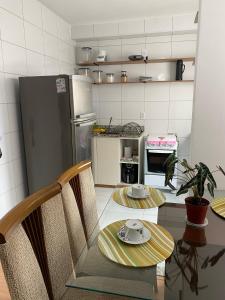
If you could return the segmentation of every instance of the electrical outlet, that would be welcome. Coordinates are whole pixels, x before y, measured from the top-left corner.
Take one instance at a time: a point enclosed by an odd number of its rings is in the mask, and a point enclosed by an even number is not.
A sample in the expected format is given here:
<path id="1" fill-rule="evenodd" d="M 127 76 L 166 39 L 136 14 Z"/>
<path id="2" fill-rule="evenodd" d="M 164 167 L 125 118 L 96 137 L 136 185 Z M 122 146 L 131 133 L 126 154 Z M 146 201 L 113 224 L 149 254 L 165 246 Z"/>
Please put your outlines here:
<path id="1" fill-rule="evenodd" d="M 144 120 L 146 116 L 145 112 L 140 112 L 140 119 Z"/>

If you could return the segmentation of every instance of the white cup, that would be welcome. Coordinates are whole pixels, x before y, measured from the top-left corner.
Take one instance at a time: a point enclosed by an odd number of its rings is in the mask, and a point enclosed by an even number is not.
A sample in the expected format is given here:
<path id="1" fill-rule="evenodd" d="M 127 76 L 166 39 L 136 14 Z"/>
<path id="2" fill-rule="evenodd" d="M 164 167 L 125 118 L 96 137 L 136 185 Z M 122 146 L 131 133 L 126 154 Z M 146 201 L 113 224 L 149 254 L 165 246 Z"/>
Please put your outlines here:
<path id="1" fill-rule="evenodd" d="M 125 238 L 131 241 L 135 242 L 139 240 L 139 239 L 143 237 L 143 232 L 144 226 L 142 222 L 136 219 L 129 219 L 131 220 L 127 220 L 124 227 L 125 233 Z"/>
<path id="2" fill-rule="evenodd" d="M 124 147 L 124 157 L 127 158 L 132 158 L 132 148 L 128 146 L 129 147 Z"/>
<path id="3" fill-rule="evenodd" d="M 106 56 L 106 50 L 99 50 L 99 52 L 98 56 Z"/>
<path id="4" fill-rule="evenodd" d="M 145 197 L 146 195 L 146 190 L 144 185 L 139 184 L 135 184 L 133 185 L 132 186 L 132 195 L 135 197 Z"/>

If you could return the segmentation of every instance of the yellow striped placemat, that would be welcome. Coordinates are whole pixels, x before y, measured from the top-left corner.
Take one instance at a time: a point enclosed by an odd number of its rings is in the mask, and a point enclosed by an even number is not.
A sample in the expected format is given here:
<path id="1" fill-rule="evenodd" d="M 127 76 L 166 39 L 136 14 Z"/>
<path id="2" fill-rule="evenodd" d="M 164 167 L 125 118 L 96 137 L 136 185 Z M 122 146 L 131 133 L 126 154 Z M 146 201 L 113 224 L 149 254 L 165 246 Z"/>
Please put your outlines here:
<path id="1" fill-rule="evenodd" d="M 218 198 L 220 199 L 216 199 L 211 203 L 211 207 L 213 210 L 215 212 L 222 217 L 225 218 L 225 198 Z"/>
<path id="2" fill-rule="evenodd" d="M 113 200 L 119 204 L 120 205 L 125 206 L 130 208 L 141 209 L 146 209 L 151 208 L 158 207 L 164 204 L 166 199 L 164 195 L 160 190 L 146 186 L 147 191 L 149 192 L 149 196 L 147 198 L 143 199 L 136 199 L 132 198 L 127 195 L 127 192 L 130 187 L 126 187 L 120 188 L 113 193 Z"/>
<path id="3" fill-rule="evenodd" d="M 112 261 L 126 266 L 135 267 L 149 267 L 155 265 L 160 262 L 165 260 L 172 254 L 174 247 L 174 241 L 172 236 L 166 229 L 159 225 L 146 221 L 141 220 L 145 227 L 150 230 L 151 234 L 151 239 L 147 242 L 143 244 L 139 245 L 131 245 L 123 242 L 117 237 L 117 233 L 121 227 L 125 224 L 126 220 L 122 220 L 116 222 L 109 225 L 100 232 L 98 238 L 98 246 L 102 254 Z"/>

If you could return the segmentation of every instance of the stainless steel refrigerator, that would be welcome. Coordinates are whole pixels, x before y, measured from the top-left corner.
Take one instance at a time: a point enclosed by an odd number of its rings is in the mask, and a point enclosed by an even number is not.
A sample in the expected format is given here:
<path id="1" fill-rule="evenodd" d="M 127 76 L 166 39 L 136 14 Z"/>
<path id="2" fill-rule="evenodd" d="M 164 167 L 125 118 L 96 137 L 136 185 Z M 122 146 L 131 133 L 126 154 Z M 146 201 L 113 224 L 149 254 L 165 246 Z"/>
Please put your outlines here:
<path id="1" fill-rule="evenodd" d="M 66 75 L 59 75 L 57 76 L 22 77 L 19 80 L 21 108 L 26 161 L 28 189 L 29 193 L 36 191 L 40 188 L 53 182 L 64 170 L 81 161 L 87 159 L 91 159 L 91 138 L 92 128 L 96 121 L 96 116 L 93 110 L 92 103 L 91 80 L 84 76 L 74 75 L 70 76 Z"/>

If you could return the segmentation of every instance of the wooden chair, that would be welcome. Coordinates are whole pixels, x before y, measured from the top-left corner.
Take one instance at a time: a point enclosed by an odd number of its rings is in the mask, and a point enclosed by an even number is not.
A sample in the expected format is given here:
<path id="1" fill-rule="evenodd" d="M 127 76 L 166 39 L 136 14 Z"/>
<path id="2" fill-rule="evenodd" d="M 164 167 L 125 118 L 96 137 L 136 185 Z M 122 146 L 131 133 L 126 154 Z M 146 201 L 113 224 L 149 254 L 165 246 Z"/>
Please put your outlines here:
<path id="1" fill-rule="evenodd" d="M 45 201 L 45 197 L 53 196 L 54 192 L 59 192 L 61 188 L 57 185 L 55 185 L 50 188 L 44 190 L 28 198 L 21 202 L 0 220 L 0 257 L 2 266 L 8 286 L 11 298 L 16 300 L 47 299 L 52 298 L 51 291 L 46 270 L 44 245 L 41 225 L 40 205 Z M 33 231 L 29 230 L 33 226 Z M 44 281 L 43 275 L 46 277 Z"/>
<path id="2" fill-rule="evenodd" d="M 75 278 L 65 217 L 61 194 L 61 186 L 56 183 L 46 188 L 45 188 L 30 196 L 21 202 L 6 215 L 0 222 L 0 256 L 2 265 L 12 299 L 19 300 L 46 300 L 50 299 L 59 300 L 65 300 L 84 299 L 93 300 L 97 299 L 108 300 L 118 299 L 118 296 L 104 295 L 97 293 L 84 291 L 78 289 L 66 288 L 65 285 L 68 280 Z"/>
<path id="3" fill-rule="evenodd" d="M 67 205 L 68 197 L 66 197 L 65 192 L 69 185 L 72 189 L 79 209 L 80 214 L 84 229 L 84 232 L 87 240 L 89 239 L 98 221 L 97 211 L 96 206 L 96 197 L 93 178 L 91 168 L 91 161 L 84 161 L 72 167 L 63 173 L 58 179 L 58 183 L 61 185 L 65 208 Z"/>

